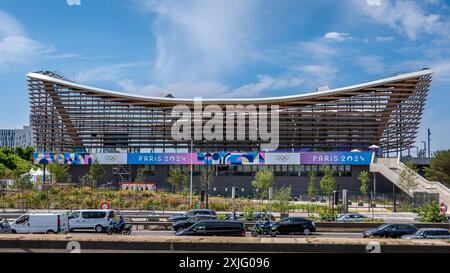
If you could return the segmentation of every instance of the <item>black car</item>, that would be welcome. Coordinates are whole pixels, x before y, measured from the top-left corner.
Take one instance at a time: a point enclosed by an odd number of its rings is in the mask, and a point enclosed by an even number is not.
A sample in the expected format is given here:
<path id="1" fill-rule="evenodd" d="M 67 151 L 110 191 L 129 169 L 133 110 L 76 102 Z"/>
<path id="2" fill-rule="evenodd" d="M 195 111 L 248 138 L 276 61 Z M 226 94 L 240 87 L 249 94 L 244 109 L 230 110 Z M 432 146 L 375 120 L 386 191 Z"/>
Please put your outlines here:
<path id="1" fill-rule="evenodd" d="M 0 222 L 0 234 L 2 234 L 11 233 L 11 229 L 9 223 L 7 221 L 4 221 Z"/>
<path id="2" fill-rule="evenodd" d="M 199 215 L 210 215 L 215 217 L 216 219 L 217 217 L 217 216 L 215 211 L 210 209 L 195 209 L 187 212 L 182 215 L 176 215 L 169 218 L 170 223 L 171 222 L 184 221 L 194 216 Z"/>
<path id="3" fill-rule="evenodd" d="M 385 224 L 373 229 L 363 232 L 363 237 L 366 238 L 371 236 L 376 237 L 395 238 L 399 238 L 404 235 L 410 234 L 414 234 L 416 233 L 418 229 L 412 224 Z"/>
<path id="4" fill-rule="evenodd" d="M 181 231 L 183 229 L 189 228 L 189 227 L 198 222 L 202 220 L 215 220 L 216 218 L 216 216 L 208 215 L 197 215 L 183 221 L 178 221 L 172 224 L 172 226 L 173 230 L 177 231 Z"/>
<path id="5" fill-rule="evenodd" d="M 278 235 L 282 235 L 297 234 L 299 233 L 304 235 L 308 235 L 312 232 L 316 232 L 316 227 L 314 222 L 304 218 L 296 217 L 290 217 L 278 221 L 272 224 L 271 229 L 271 236 L 274 237 Z"/>
<path id="6" fill-rule="evenodd" d="M 196 223 L 190 227 L 182 230 L 176 233 L 177 236 L 236 236 L 245 237 L 246 232 L 244 223 L 236 221 L 209 220 L 204 220 L 206 221 L 201 221 Z"/>

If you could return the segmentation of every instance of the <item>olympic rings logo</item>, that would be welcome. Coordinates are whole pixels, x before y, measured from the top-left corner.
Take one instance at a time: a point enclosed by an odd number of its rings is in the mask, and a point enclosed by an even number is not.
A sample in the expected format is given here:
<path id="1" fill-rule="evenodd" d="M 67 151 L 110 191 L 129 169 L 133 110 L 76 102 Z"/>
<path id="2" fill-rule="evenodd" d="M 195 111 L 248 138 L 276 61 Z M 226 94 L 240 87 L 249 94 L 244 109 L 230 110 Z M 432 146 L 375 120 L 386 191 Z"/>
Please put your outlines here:
<path id="1" fill-rule="evenodd" d="M 117 160 L 117 156 L 105 156 L 104 159 L 108 161 L 116 161 Z"/>
<path id="2" fill-rule="evenodd" d="M 290 157 L 287 155 L 278 155 L 277 157 L 276 155 L 276 160 L 279 161 L 285 162 L 289 160 Z"/>

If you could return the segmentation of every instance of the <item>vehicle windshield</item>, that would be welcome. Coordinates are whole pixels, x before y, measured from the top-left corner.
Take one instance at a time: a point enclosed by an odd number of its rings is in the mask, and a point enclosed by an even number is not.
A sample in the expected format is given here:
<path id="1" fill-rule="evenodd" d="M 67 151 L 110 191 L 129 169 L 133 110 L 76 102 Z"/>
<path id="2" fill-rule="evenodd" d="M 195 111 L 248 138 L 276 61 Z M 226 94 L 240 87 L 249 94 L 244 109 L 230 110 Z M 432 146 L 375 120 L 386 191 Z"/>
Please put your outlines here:
<path id="1" fill-rule="evenodd" d="M 387 227 L 391 225 L 388 224 L 383 224 L 385 225 L 380 225 L 382 226 L 378 227 L 379 230 L 383 230 L 387 228 Z"/>
<path id="2" fill-rule="evenodd" d="M 423 236 L 425 233 L 425 231 L 423 230 L 419 230 L 414 234 L 418 236 Z"/>
<path id="3" fill-rule="evenodd" d="M 287 219 L 282 219 L 277 221 L 276 224 L 279 224 L 284 222 L 288 222 L 289 221 L 288 217 Z"/>

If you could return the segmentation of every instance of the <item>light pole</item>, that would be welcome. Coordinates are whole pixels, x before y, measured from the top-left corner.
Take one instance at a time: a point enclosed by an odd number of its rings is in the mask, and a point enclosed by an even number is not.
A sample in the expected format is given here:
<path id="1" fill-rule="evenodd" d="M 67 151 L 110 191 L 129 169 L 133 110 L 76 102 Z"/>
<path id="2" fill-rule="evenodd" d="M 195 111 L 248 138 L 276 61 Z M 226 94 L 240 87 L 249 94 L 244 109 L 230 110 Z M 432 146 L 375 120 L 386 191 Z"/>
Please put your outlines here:
<path id="1" fill-rule="evenodd" d="M 212 155 L 209 153 L 208 152 L 205 156 L 206 162 L 206 171 L 207 169 L 206 176 L 206 209 L 209 209 L 209 159 Z"/>
<path id="2" fill-rule="evenodd" d="M 424 144 L 424 157 L 426 157 L 426 153 L 427 149 L 426 146 L 426 142 L 424 141 L 421 142 Z"/>
<path id="3" fill-rule="evenodd" d="M 193 188 L 193 155 L 193 141 L 191 138 L 190 155 L 190 188 L 190 193 L 189 202 L 190 206 L 192 206 L 192 202 Z"/>

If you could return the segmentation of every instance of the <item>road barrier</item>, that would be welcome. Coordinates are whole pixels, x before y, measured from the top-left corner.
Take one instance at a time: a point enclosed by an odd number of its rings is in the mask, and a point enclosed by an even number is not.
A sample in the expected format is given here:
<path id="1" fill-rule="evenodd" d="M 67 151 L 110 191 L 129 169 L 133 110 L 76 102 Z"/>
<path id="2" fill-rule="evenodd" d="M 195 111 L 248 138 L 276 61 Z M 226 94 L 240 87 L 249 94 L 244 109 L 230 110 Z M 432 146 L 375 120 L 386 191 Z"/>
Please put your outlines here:
<path id="1" fill-rule="evenodd" d="M 365 222 L 363 223 L 351 223 L 329 222 L 316 222 L 316 232 L 352 232 L 350 233 L 358 232 L 362 232 L 382 225 L 382 223 Z M 172 230 L 172 222 L 162 222 L 140 221 L 133 221 L 129 220 L 126 222 L 132 223 L 136 230 Z M 450 224 L 444 223 L 416 223 L 414 224 L 418 229 L 423 228 L 443 228 L 448 229 Z M 248 231 L 252 229 L 256 222 L 244 222 L 245 226 Z"/>
<path id="2" fill-rule="evenodd" d="M 68 246 L 78 246 L 77 252 L 115 252 L 119 251 L 134 252 L 142 251 L 155 252 L 240 252 L 263 253 L 289 252 L 300 253 L 304 252 L 349 253 L 365 253 L 373 251 L 368 246 L 377 244 L 381 253 L 450 253 L 450 242 L 442 240 L 418 240 L 356 239 L 296 238 L 272 238 L 228 237 L 146 237 L 138 236 L 134 237 L 110 236 L 41 235 L 2 235 L 0 239 L 0 249 L 5 252 L 12 252 L 16 250 L 25 250 L 29 252 L 37 251 L 68 252 Z"/>

